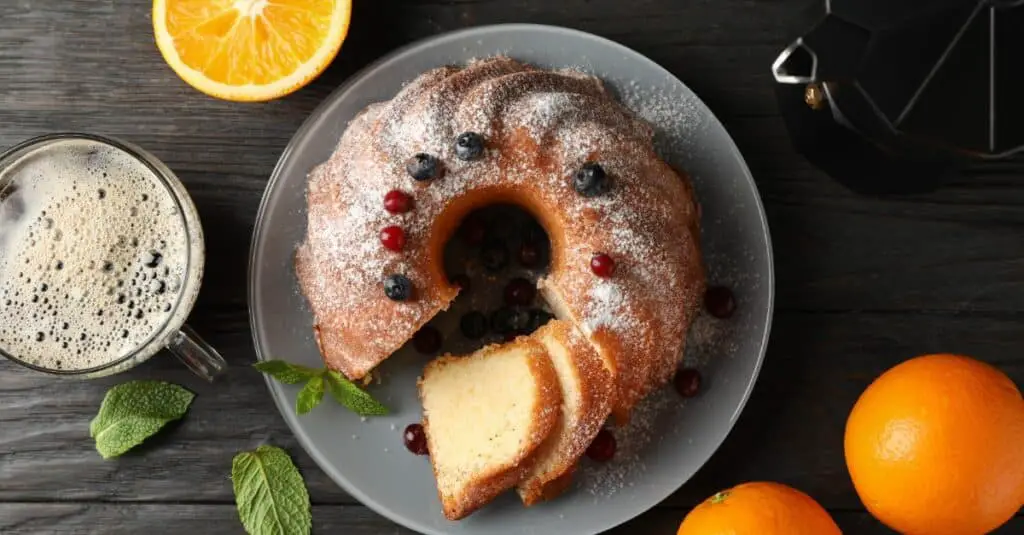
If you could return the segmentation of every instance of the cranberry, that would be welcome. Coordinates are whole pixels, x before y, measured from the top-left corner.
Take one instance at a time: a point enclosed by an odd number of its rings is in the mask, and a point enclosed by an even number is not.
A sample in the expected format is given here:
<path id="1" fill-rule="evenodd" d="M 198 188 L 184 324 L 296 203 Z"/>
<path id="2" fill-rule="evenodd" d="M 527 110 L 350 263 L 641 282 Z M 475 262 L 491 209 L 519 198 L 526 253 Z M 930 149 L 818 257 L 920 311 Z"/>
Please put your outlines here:
<path id="1" fill-rule="evenodd" d="M 450 283 L 460 289 L 460 294 L 465 294 L 469 292 L 471 288 L 471 281 L 468 275 L 463 274 L 459 274 L 452 277 Z"/>
<path id="2" fill-rule="evenodd" d="M 428 325 L 421 328 L 413 337 L 413 344 L 417 351 L 424 354 L 434 354 L 441 348 L 442 342 L 442 337 L 439 331 L 435 328 Z"/>
<path id="3" fill-rule="evenodd" d="M 480 217 L 471 216 L 462 223 L 459 231 L 461 238 L 466 244 L 474 247 L 482 244 L 486 235 L 486 226 Z"/>
<path id="4" fill-rule="evenodd" d="M 427 440 L 424 429 L 421 424 L 415 423 L 407 426 L 403 434 L 403 440 L 406 447 L 409 451 L 417 455 L 429 455 Z"/>
<path id="5" fill-rule="evenodd" d="M 510 305 L 516 305 L 525 306 L 531 304 L 534 299 L 536 292 L 535 286 L 528 280 L 524 278 L 513 278 L 506 286 L 504 290 L 504 298 L 506 303 Z"/>
<path id="6" fill-rule="evenodd" d="M 393 214 L 398 214 L 407 212 L 411 210 L 413 205 L 413 199 L 407 194 L 399 190 L 392 190 L 387 193 L 384 198 L 384 206 L 386 211 Z"/>
<path id="7" fill-rule="evenodd" d="M 705 307 L 710 314 L 716 318 L 725 319 L 731 317 L 735 311 L 736 307 L 736 303 L 733 293 L 726 287 L 719 286 L 707 288 L 704 298 Z"/>
<path id="8" fill-rule="evenodd" d="M 405 244 L 405 235 L 403 229 L 398 226 L 388 226 L 381 230 L 380 235 L 380 240 L 383 246 L 388 249 L 394 251 L 398 251 L 402 250 Z"/>
<path id="9" fill-rule="evenodd" d="M 674 386 L 678 393 L 683 397 L 688 398 L 696 396 L 700 390 L 701 380 L 701 375 L 698 370 L 691 368 L 683 368 L 677 372 L 674 378 Z"/>
<path id="10" fill-rule="evenodd" d="M 606 462 L 610 460 L 614 457 L 616 449 L 616 441 L 614 436 L 608 429 L 601 429 L 596 436 L 586 451 L 586 455 L 593 460 L 599 462 Z"/>
<path id="11" fill-rule="evenodd" d="M 591 259 L 590 266 L 593 273 L 599 277 L 606 278 L 613 276 L 615 269 L 615 262 L 609 255 L 602 253 L 597 253 Z"/>
<path id="12" fill-rule="evenodd" d="M 518 254 L 518 259 L 521 265 L 528 268 L 536 267 L 540 261 L 540 251 L 537 245 L 531 242 L 524 242 L 520 247 Z"/>

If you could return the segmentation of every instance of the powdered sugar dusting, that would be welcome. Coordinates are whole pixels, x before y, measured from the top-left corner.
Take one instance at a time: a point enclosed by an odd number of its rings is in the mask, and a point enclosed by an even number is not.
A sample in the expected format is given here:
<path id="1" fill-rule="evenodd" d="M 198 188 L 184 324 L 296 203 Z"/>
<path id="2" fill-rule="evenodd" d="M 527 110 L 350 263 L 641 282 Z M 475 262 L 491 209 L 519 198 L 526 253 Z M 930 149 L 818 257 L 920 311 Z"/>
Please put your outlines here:
<path id="1" fill-rule="evenodd" d="M 646 470 L 645 459 L 645 451 L 654 439 L 660 436 L 662 430 L 684 405 L 684 401 L 669 389 L 661 389 L 652 393 L 635 407 L 630 423 L 624 427 L 612 429 L 616 440 L 616 450 L 615 457 L 607 463 L 593 463 L 585 460 L 580 477 L 580 486 L 587 492 L 597 497 L 610 497 L 631 485 L 633 481 L 642 479 L 642 475 Z"/>
<path id="2" fill-rule="evenodd" d="M 588 304 L 584 309 L 584 331 L 593 332 L 602 327 L 608 327 L 616 331 L 624 330 L 636 321 L 636 316 L 628 308 L 628 303 L 624 297 L 622 287 L 608 279 L 602 279 L 590 288 Z"/>
<path id="3" fill-rule="evenodd" d="M 644 86 L 635 81 L 631 82 L 620 90 L 623 104 L 652 125 L 655 130 L 655 145 L 660 156 L 676 165 L 682 165 L 681 159 L 688 158 L 687 149 L 692 146 L 692 139 L 709 125 L 704 115 L 700 113 L 700 102 L 690 94 L 683 94 L 658 88 Z"/>
<path id="4" fill-rule="evenodd" d="M 662 370 L 675 364 L 672 347 L 681 347 L 690 315 L 699 297 L 699 254 L 689 230 L 694 216 L 689 192 L 676 175 L 653 155 L 652 126 L 618 103 L 597 78 L 580 73 L 544 71 L 502 57 L 476 61 L 464 68 L 446 67 L 429 71 L 404 87 L 392 101 L 371 106 L 350 124 L 331 159 L 311 173 L 308 191 L 308 234 L 296 260 L 301 285 L 317 319 L 321 349 L 328 364 L 355 379 L 362 376 L 401 346 L 413 333 L 449 304 L 455 292 L 437 278 L 436 260 L 428 247 L 434 223 L 458 199 L 469 192 L 498 187 L 527 194 L 549 214 L 537 214 L 546 226 L 555 225 L 563 235 L 562 261 L 544 282 L 560 290 L 577 319 L 592 331 L 604 326 L 636 360 L 628 391 L 642 395 L 650 378 L 647 367 Z M 584 198 L 573 190 L 571 176 L 584 162 L 598 160 L 614 182 L 609 194 Z M 437 157 L 444 175 L 421 183 L 413 180 L 405 169 L 406 160 L 420 151 Z M 467 130 L 484 135 L 487 144 L 484 158 L 466 162 L 455 156 L 454 139 Z M 399 303 L 385 299 L 381 281 L 392 274 L 405 274 L 416 288 L 416 299 Z M 589 259 L 596 251 L 612 255 L 619 267 L 612 282 L 599 282 L 589 271 Z M 414 199 L 415 209 L 399 216 L 383 210 L 382 199 L 389 190 L 402 190 Z M 400 225 L 406 234 L 406 248 L 399 254 L 380 247 L 378 233 L 388 225 Z M 653 340 L 670 350 L 649 347 Z"/>

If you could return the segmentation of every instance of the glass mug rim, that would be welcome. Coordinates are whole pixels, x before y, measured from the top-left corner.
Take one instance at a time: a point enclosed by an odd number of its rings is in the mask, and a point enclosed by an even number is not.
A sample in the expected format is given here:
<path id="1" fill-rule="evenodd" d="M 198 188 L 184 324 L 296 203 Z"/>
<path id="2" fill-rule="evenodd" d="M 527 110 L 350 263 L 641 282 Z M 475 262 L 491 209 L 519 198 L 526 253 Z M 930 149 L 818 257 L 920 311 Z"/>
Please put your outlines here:
<path id="1" fill-rule="evenodd" d="M 0 174 L 33 149 L 44 147 L 55 142 L 81 140 L 95 142 L 117 150 L 141 164 L 158 180 L 173 200 L 178 212 L 178 218 L 185 228 L 186 249 L 187 253 L 185 283 L 167 320 L 131 351 L 116 360 L 87 369 L 61 370 L 38 366 L 13 355 L 0 345 L 0 356 L 31 370 L 57 376 L 69 377 L 99 375 L 139 359 L 132 367 L 150 358 L 166 346 L 166 340 L 185 327 L 185 320 L 188 314 L 179 314 L 184 309 L 191 309 L 194 305 L 202 279 L 205 253 L 195 259 L 194 248 L 205 250 L 204 237 L 196 208 L 176 175 L 157 158 L 140 147 L 108 136 L 81 132 L 57 132 L 29 138 L 0 153 Z"/>

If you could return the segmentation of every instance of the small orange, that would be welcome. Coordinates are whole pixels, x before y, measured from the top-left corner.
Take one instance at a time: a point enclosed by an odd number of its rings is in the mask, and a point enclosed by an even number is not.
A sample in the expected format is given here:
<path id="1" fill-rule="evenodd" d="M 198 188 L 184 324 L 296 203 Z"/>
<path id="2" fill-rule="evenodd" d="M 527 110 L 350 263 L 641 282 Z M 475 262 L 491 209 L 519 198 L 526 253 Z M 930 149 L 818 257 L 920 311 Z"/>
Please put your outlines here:
<path id="1" fill-rule="evenodd" d="M 841 535 L 841 531 L 827 512 L 807 494 L 786 485 L 770 482 L 749 482 L 721 492 L 709 498 L 692 510 L 682 522 L 676 535 Z"/>
<path id="2" fill-rule="evenodd" d="M 293 92 L 319 75 L 334 58 L 347 34 L 351 11 L 351 0 L 153 0 L 153 24 L 156 43 L 166 62 L 184 81 L 208 95 L 233 101 L 265 101 Z"/>
<path id="3" fill-rule="evenodd" d="M 978 535 L 990 532 L 1011 518 L 1024 501 L 1024 400 L 1014 383 L 1003 373 L 989 365 L 967 357 L 951 355 L 927 355 L 901 363 L 880 376 L 863 393 L 850 414 L 845 431 L 845 459 L 856 490 L 869 511 L 882 522 L 905 535 Z"/>

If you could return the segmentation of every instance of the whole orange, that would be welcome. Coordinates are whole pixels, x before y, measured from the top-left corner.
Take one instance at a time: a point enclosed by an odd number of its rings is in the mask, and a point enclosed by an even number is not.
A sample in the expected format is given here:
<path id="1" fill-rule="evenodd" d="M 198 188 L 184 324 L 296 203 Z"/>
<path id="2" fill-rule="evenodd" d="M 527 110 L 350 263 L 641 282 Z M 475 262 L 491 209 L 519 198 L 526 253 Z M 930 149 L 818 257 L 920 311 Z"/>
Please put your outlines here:
<path id="1" fill-rule="evenodd" d="M 682 522 L 676 535 L 841 535 L 841 532 L 827 512 L 807 494 L 786 485 L 770 482 L 749 482 L 721 492 L 709 498 L 692 510 Z"/>
<path id="2" fill-rule="evenodd" d="M 858 399 L 846 424 L 844 457 L 857 492 L 869 511 L 887 526 L 906 535 L 977 535 L 988 533 L 1011 518 L 1024 502 L 1024 400 L 1014 383 L 996 368 L 968 357 L 949 355 L 926 355 L 901 363 L 877 378 Z"/>

